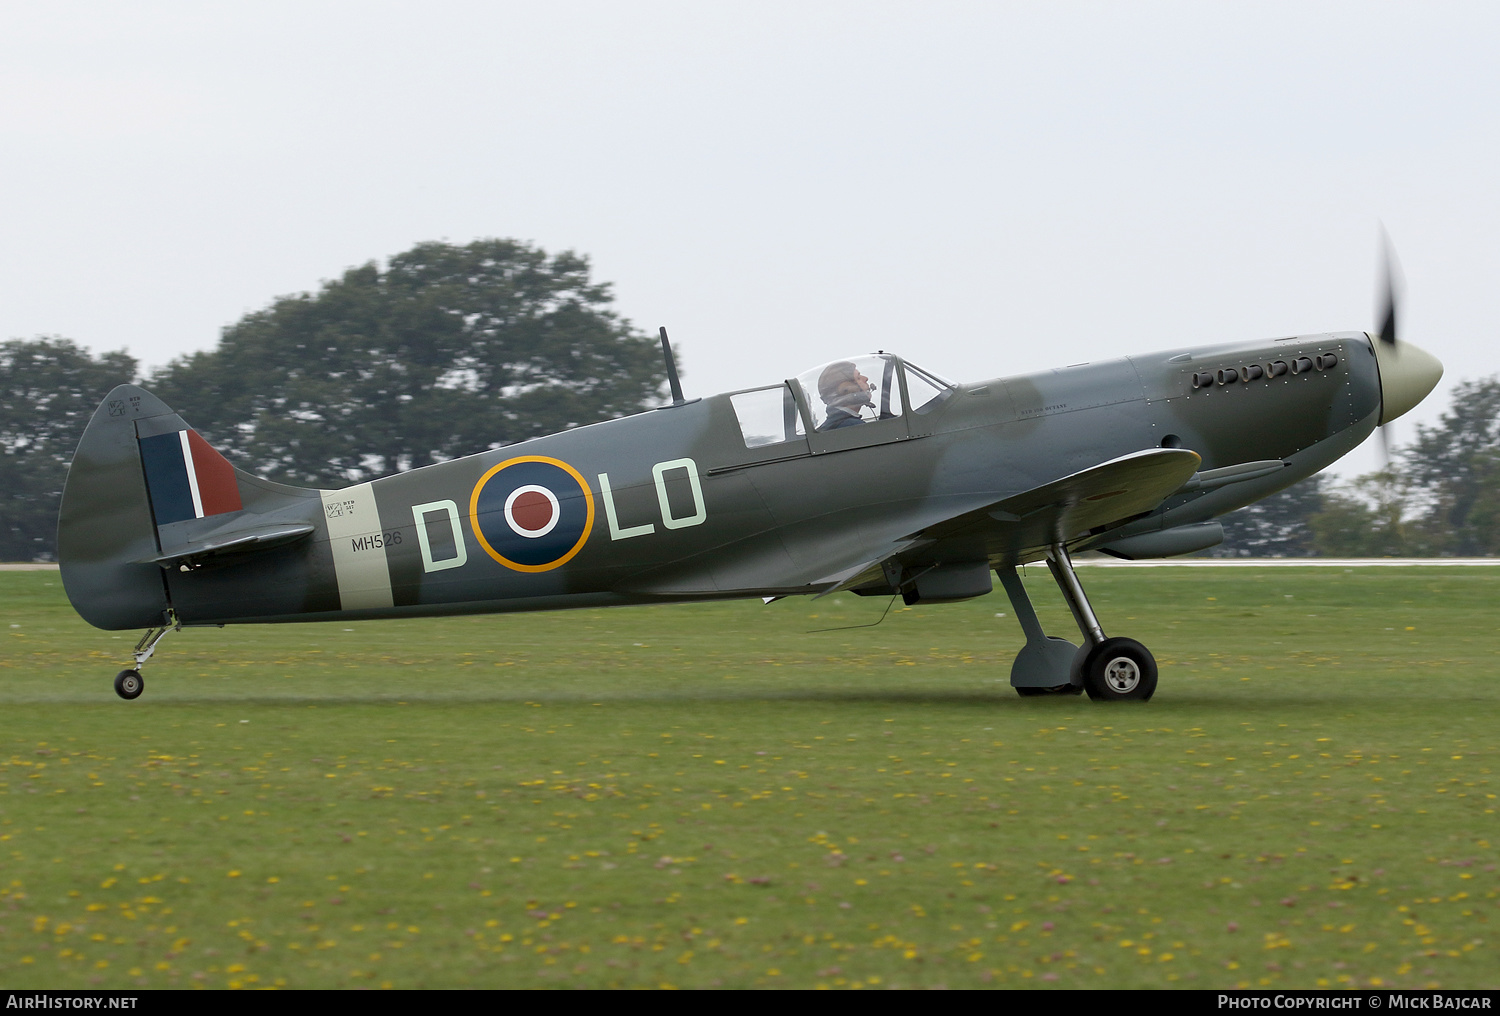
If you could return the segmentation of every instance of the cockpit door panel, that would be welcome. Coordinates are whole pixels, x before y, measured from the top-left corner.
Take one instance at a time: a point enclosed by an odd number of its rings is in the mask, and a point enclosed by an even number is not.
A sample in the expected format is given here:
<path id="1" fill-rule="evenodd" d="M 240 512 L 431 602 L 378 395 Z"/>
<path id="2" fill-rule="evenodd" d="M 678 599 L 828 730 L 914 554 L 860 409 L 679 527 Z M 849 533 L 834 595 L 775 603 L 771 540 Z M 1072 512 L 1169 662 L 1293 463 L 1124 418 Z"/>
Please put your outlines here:
<path id="1" fill-rule="evenodd" d="M 907 439 L 909 435 L 905 416 L 899 416 L 889 419 L 873 421 L 859 426 L 812 433 L 808 439 L 811 450 L 814 455 L 893 442 Z"/>
<path id="2" fill-rule="evenodd" d="M 736 438 L 726 442 L 734 449 L 726 454 L 729 462 L 724 468 L 785 460 L 809 454 L 805 416 L 794 393 L 794 385 L 784 384 L 725 395 L 737 427 Z"/>

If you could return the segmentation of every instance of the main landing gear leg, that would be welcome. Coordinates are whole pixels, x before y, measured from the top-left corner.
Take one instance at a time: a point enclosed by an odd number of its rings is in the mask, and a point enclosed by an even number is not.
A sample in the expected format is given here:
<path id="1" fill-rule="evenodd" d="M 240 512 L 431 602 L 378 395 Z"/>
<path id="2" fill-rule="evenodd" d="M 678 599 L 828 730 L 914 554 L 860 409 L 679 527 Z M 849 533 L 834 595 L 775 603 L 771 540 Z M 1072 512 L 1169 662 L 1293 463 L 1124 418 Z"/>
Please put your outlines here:
<path id="1" fill-rule="evenodd" d="M 172 624 L 150 629 L 143 635 L 133 651 L 134 667 L 119 672 L 114 679 L 114 690 L 123 699 L 132 700 L 140 696 L 144 688 L 141 670 L 154 653 L 159 643 L 168 633 L 180 630 L 182 624 L 171 617 Z"/>
<path id="2" fill-rule="evenodd" d="M 1086 641 L 1086 646 L 1077 653 L 1071 672 L 1072 683 L 1080 686 L 1094 700 L 1150 700 L 1156 688 L 1158 674 L 1155 659 L 1144 646 L 1132 639 L 1106 637 L 1079 581 L 1065 546 L 1056 543 L 1048 551 L 1048 565 Z"/>
<path id="3" fill-rule="evenodd" d="M 1046 636 L 1019 576 L 1013 566 L 1002 566 L 995 569 L 1026 637 L 1026 643 L 1012 665 L 1010 680 L 1017 693 L 1023 696 L 1055 694 L 1079 694 L 1083 684 L 1074 682 L 1072 664 L 1079 651 L 1077 646 L 1062 638 Z"/>

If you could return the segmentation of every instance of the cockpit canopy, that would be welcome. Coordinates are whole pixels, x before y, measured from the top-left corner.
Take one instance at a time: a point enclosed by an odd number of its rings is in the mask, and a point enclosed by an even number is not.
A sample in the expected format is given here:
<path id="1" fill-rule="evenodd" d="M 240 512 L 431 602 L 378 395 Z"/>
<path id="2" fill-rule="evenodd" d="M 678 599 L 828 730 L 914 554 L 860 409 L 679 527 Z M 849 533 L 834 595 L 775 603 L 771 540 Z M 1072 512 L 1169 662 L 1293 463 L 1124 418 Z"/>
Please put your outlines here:
<path id="1" fill-rule="evenodd" d="M 907 413 L 924 414 L 933 410 L 952 394 L 953 383 L 882 351 L 827 362 L 802 373 L 783 385 L 738 393 L 731 398 L 747 447 L 752 448 L 798 440 L 809 432 L 820 433 L 901 419 Z"/>

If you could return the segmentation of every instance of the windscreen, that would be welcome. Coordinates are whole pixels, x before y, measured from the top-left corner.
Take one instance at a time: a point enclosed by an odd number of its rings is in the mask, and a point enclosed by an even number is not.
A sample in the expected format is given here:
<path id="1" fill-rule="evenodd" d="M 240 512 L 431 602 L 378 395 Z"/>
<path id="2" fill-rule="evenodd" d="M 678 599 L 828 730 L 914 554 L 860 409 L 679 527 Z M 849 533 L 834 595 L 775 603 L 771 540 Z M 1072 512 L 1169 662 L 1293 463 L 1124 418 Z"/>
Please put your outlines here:
<path id="1" fill-rule="evenodd" d="M 918 414 L 926 414 L 939 406 L 955 390 L 953 384 L 930 372 L 907 361 L 906 366 L 906 387 L 909 400 L 914 412 Z"/>

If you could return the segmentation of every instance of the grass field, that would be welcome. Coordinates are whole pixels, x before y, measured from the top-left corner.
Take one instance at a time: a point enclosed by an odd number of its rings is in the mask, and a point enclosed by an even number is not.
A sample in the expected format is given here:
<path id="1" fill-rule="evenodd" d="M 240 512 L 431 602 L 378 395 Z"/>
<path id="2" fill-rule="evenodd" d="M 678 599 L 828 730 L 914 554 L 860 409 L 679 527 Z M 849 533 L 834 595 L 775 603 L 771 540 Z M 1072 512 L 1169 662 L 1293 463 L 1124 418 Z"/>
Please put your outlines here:
<path id="1" fill-rule="evenodd" d="M 1500 986 L 1496 795 L 1500 569 L 1089 569 L 1083 576 L 1108 632 L 1143 640 L 1163 664 L 1160 691 L 1149 705 L 1016 697 L 1006 679 L 1020 636 L 1003 595 L 934 608 L 894 609 L 880 626 L 810 634 L 809 629 L 874 621 L 886 603 L 852 597 L 403 622 L 189 630 L 170 637 L 147 669 L 145 696 L 127 704 L 109 688 L 136 636 L 91 630 L 70 611 L 54 572 L 0 573 L 5 646 L 0 656 L 0 980 L 6 987 L 915 986 Z M 1049 630 L 1076 638 L 1043 569 L 1027 577 Z"/>

